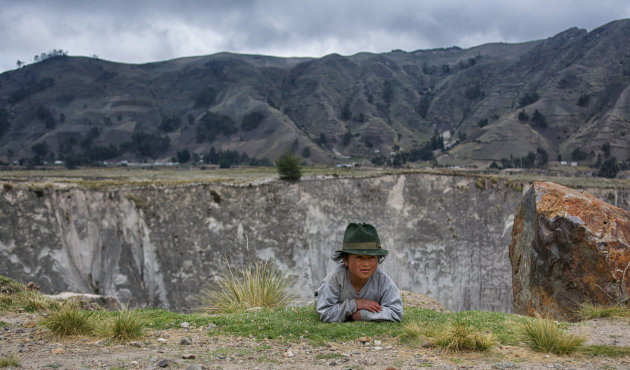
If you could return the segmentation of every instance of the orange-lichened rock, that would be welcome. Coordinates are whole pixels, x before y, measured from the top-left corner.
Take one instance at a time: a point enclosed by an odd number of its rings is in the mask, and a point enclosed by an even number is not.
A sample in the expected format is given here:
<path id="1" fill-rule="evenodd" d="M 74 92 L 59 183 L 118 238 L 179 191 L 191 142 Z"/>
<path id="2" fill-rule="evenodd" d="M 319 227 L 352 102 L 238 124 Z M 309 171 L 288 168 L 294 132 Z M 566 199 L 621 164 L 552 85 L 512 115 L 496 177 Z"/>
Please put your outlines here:
<path id="1" fill-rule="evenodd" d="M 546 317 L 568 320 L 573 318 L 574 311 L 580 303 L 589 302 L 606 305 L 629 303 L 630 287 L 630 213 L 600 200 L 585 192 L 548 182 L 535 182 L 531 189 L 525 194 L 518 207 L 512 232 L 512 241 L 509 252 L 512 269 L 512 278 L 515 313 L 530 315 L 539 314 Z"/>

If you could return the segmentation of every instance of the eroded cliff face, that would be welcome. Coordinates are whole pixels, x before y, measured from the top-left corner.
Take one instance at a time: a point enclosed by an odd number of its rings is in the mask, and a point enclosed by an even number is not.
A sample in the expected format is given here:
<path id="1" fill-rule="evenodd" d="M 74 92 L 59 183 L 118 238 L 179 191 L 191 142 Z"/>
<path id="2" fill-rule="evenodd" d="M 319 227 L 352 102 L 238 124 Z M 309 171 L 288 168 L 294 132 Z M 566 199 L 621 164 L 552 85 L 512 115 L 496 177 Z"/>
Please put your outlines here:
<path id="1" fill-rule="evenodd" d="M 295 285 L 303 299 L 309 298 L 322 279 L 335 265 L 328 256 L 341 245 L 344 229 L 348 222 L 365 222 L 374 224 L 389 255 L 381 266 L 401 288 L 430 295 L 452 310 L 478 309 L 510 312 L 512 308 L 511 268 L 508 254 L 514 213 L 523 193 L 529 187 L 496 180 L 480 181 L 474 177 L 420 174 L 402 174 L 367 178 L 307 179 L 295 184 L 278 181 L 257 185 L 200 184 L 164 187 L 119 188 L 102 191 L 52 186 L 35 188 L 24 185 L 6 186 L 0 190 L 0 274 L 24 281 L 35 281 L 46 293 L 70 290 L 116 296 L 123 304 L 157 306 L 180 311 L 194 307 L 201 287 L 223 271 L 226 257 L 237 269 L 249 260 L 270 259 L 297 279 Z M 620 207 L 628 209 L 627 191 L 610 189 L 590 192 L 614 200 Z"/>

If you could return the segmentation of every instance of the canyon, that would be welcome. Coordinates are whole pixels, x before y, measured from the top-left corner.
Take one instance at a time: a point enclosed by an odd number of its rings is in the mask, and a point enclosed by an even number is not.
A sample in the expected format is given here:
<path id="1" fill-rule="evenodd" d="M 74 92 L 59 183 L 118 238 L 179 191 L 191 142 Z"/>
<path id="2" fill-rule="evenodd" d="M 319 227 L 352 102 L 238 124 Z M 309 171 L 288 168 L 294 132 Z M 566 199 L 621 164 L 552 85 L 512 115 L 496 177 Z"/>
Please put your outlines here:
<path id="1" fill-rule="evenodd" d="M 140 184 L 130 182 L 97 187 L 62 181 L 21 182 L 3 179 L 0 188 L 0 274 L 23 282 L 34 281 L 46 293 L 70 291 L 111 295 L 128 307 L 151 306 L 182 312 L 197 308 L 201 288 L 226 271 L 227 262 L 237 271 L 251 262 L 269 260 L 292 277 L 301 303 L 309 303 L 320 281 L 336 266 L 329 256 L 341 246 L 344 230 L 348 222 L 365 222 L 375 225 L 388 256 L 381 266 L 402 289 L 425 294 L 437 300 L 452 311 L 477 310 L 513 312 L 512 271 L 508 255 L 515 210 L 531 182 L 495 175 L 401 171 L 367 176 L 313 176 L 291 183 L 272 178 L 242 183 L 223 181 L 159 182 Z M 630 210 L 629 186 L 621 181 L 608 186 L 598 185 L 584 189 L 597 197 L 625 210 Z"/>

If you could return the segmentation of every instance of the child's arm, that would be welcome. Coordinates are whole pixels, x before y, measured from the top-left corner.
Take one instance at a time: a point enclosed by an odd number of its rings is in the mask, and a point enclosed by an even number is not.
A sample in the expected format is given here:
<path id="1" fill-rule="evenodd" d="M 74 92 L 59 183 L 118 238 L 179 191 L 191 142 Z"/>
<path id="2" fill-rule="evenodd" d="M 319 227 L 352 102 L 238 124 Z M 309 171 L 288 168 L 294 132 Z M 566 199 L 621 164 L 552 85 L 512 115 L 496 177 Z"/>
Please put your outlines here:
<path id="1" fill-rule="evenodd" d="M 338 301 L 340 295 L 339 288 L 339 284 L 330 283 L 325 281 L 321 286 L 318 292 L 317 303 L 317 311 L 322 322 L 343 322 L 357 310 L 356 299 L 347 299 L 341 302 Z"/>
<path id="2" fill-rule="evenodd" d="M 400 322 L 403 317 L 403 307 L 401 297 L 398 289 L 391 279 L 387 278 L 382 288 L 384 290 L 380 304 L 382 309 L 380 312 L 371 312 L 368 310 L 360 310 L 360 316 L 362 321 L 391 321 Z"/>

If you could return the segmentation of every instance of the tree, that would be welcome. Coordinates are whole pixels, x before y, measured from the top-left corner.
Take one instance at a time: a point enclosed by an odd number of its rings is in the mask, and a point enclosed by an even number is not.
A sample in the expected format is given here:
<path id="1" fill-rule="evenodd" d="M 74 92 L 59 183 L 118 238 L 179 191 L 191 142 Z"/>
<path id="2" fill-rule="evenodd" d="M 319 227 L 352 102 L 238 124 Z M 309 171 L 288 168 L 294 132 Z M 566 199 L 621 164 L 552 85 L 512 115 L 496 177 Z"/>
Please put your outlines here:
<path id="1" fill-rule="evenodd" d="M 539 126 L 543 128 L 546 128 L 547 126 L 547 122 L 545 117 L 540 111 L 536 110 L 534 111 L 532 118 L 532 122 Z"/>
<path id="2" fill-rule="evenodd" d="M 604 157 L 607 158 L 609 158 L 611 154 L 611 150 L 610 143 L 607 142 L 602 145 L 602 149 L 604 153 Z"/>
<path id="3" fill-rule="evenodd" d="M 520 121 L 525 122 L 529 120 L 529 115 L 523 110 L 521 110 L 518 115 L 519 122 Z"/>
<path id="4" fill-rule="evenodd" d="M 616 176 L 620 169 L 616 159 L 615 157 L 610 157 L 610 158 L 603 162 L 603 163 L 597 175 L 597 176 L 602 177 L 612 178 L 616 177 Z"/>
<path id="5" fill-rule="evenodd" d="M 189 153 L 188 149 L 185 149 L 181 151 L 177 151 L 176 156 L 177 162 L 181 163 L 185 163 L 189 161 L 191 158 L 190 151 Z"/>
<path id="6" fill-rule="evenodd" d="M 310 153 L 310 148 L 307 146 L 305 146 L 302 151 L 302 157 L 306 158 L 310 157 L 311 151 Z"/>
<path id="7" fill-rule="evenodd" d="M 276 164 L 277 170 L 279 174 L 281 179 L 289 181 L 294 182 L 298 181 L 302 175 L 302 171 L 299 158 L 292 155 L 289 151 L 279 158 Z"/>

